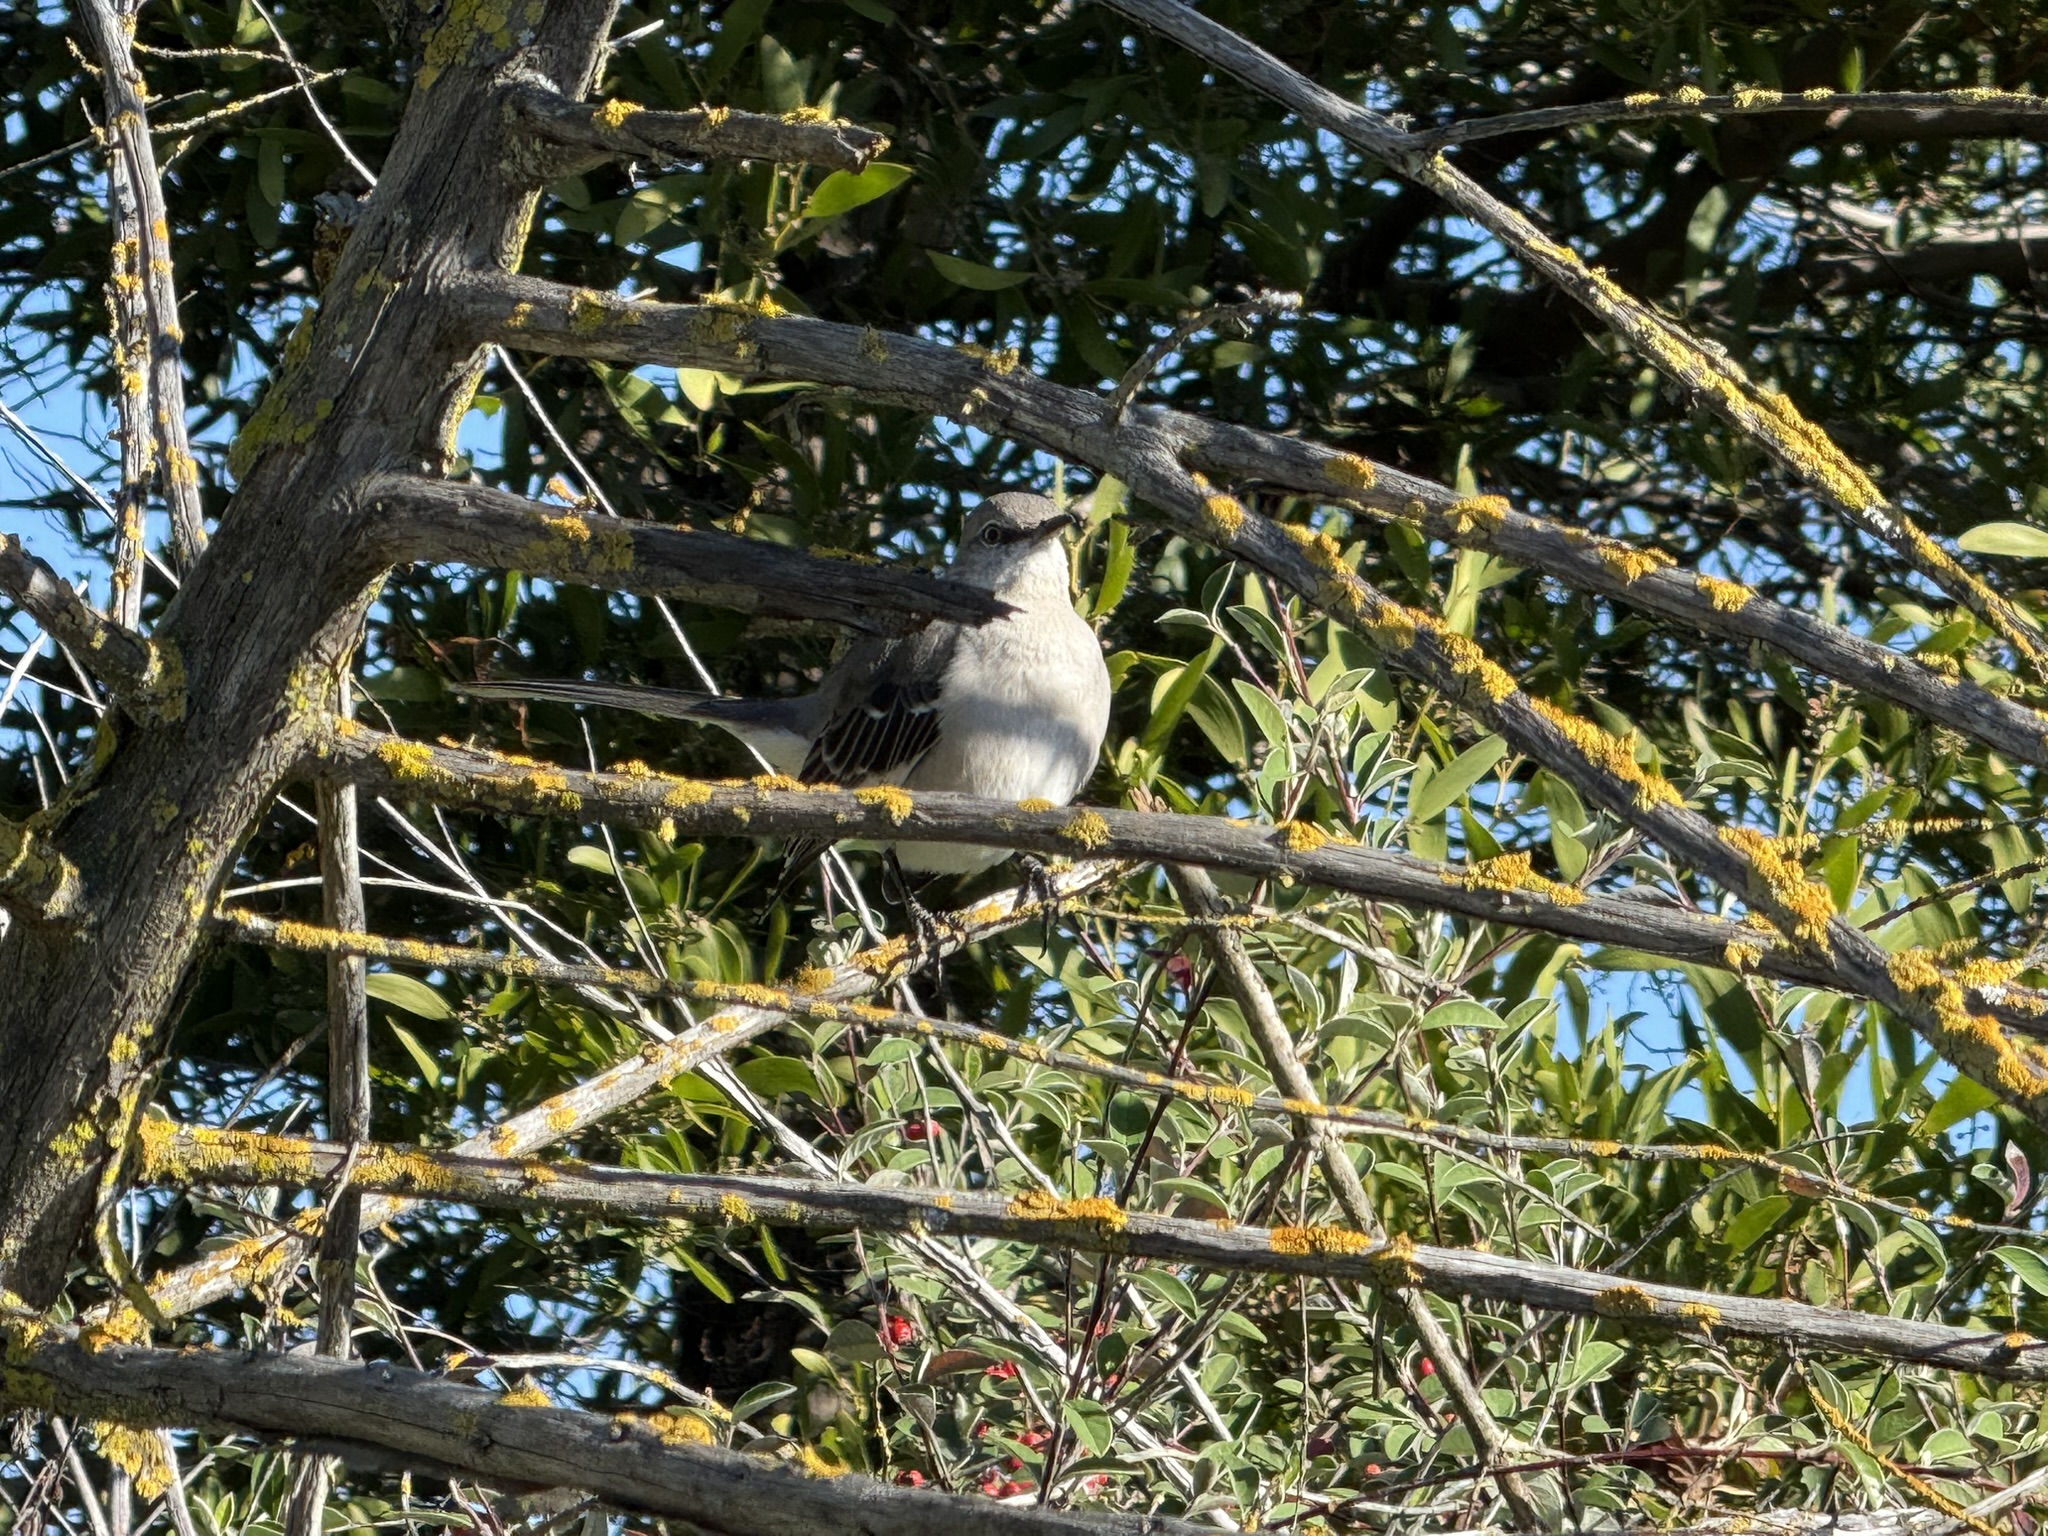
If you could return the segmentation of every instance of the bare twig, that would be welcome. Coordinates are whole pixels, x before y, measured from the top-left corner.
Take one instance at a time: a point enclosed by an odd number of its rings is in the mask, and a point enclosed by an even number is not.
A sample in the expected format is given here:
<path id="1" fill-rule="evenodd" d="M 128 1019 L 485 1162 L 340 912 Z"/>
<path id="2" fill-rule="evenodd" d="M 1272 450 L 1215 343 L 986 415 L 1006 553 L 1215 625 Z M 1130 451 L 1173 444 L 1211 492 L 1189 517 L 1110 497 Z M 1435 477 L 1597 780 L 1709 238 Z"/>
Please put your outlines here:
<path id="1" fill-rule="evenodd" d="M 593 103 L 573 101 L 536 85 L 511 89 L 506 99 L 516 130 L 523 131 L 522 166 L 537 182 L 587 170 L 612 159 L 733 159 L 819 165 L 849 172 L 861 171 L 888 147 L 887 136 L 849 123 L 791 114 L 778 117 L 717 107 L 685 112 L 656 111 L 619 99 Z"/>
<path id="2" fill-rule="evenodd" d="M 4 589 L 50 635 L 67 648 L 133 710 L 175 716 L 182 708 L 182 674 L 167 652 L 153 640 L 102 616 L 44 562 L 28 552 L 14 535 L 0 536 L 0 589 Z"/>

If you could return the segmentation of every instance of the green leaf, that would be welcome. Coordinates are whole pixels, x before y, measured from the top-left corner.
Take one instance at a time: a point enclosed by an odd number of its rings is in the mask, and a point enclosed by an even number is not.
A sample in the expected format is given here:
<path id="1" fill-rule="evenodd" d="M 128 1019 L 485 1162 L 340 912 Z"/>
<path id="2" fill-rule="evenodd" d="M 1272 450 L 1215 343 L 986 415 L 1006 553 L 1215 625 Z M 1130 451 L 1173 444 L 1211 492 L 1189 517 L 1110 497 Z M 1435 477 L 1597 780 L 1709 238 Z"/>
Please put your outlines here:
<path id="1" fill-rule="evenodd" d="M 437 1085 L 441 1079 L 440 1065 L 411 1032 L 387 1019 L 387 1026 L 400 1042 L 419 1068 L 424 1082 L 430 1087 Z"/>
<path id="2" fill-rule="evenodd" d="M 883 162 L 879 162 L 858 173 L 835 171 L 813 192 L 801 211 L 800 217 L 807 220 L 835 217 L 883 196 L 900 185 L 912 175 L 912 167 Z"/>
<path id="3" fill-rule="evenodd" d="M 1467 749 L 1438 771 L 1410 802 L 1409 815 L 1414 822 L 1426 823 L 1441 815 L 1482 777 L 1505 757 L 1509 746 L 1501 735 L 1492 735 Z"/>
<path id="4" fill-rule="evenodd" d="M 687 402 L 700 412 L 708 411 L 714 406 L 719 390 L 719 375 L 710 371 L 696 369 L 678 368 L 675 373 L 679 391 Z"/>
<path id="5" fill-rule="evenodd" d="M 927 250 L 927 256 L 940 274 L 955 285 L 979 291 L 993 292 L 1006 290 L 1021 285 L 1032 277 L 1032 272 L 1000 269 L 972 262 L 934 250 Z"/>
<path id="6" fill-rule="evenodd" d="M 369 995 L 413 1015 L 430 1020 L 444 1020 L 453 1017 L 453 1011 L 445 1000 L 436 990 L 414 977 L 397 973 L 379 972 L 366 976 L 366 989 Z"/>
<path id="7" fill-rule="evenodd" d="M 809 1063 L 795 1058 L 770 1056 L 757 1058 L 737 1065 L 735 1072 L 742 1082 L 757 1094 L 768 1099 L 799 1093 L 818 1098 L 818 1085 Z"/>
<path id="8" fill-rule="evenodd" d="M 1781 1217 L 1790 1209 L 1791 1200 L 1783 1195 L 1771 1195 L 1743 1207 L 1728 1221 L 1721 1237 L 1733 1253 L 1741 1253 L 1763 1238 Z"/>
<path id="9" fill-rule="evenodd" d="M 1098 620 L 1113 612 L 1125 595 L 1135 563 L 1135 548 L 1130 538 L 1128 523 L 1120 519 L 1109 521 L 1103 575 L 1088 617 L 1092 620 Z"/>
<path id="10" fill-rule="evenodd" d="M 1152 716 L 1141 738 L 1141 745 L 1148 750 L 1157 750 L 1164 746 L 1210 667 L 1223 650 L 1223 641 L 1219 638 L 1212 641 L 1203 656 L 1181 667 L 1177 673 L 1168 674 L 1171 680 L 1154 700 Z"/>
<path id="11" fill-rule="evenodd" d="M 1916 1137 L 1934 1136 L 1994 1105 L 1999 1101 L 1995 1093 L 1968 1077 L 1958 1076 L 1950 1082 L 1922 1117 L 1914 1131 Z"/>
<path id="12" fill-rule="evenodd" d="M 2022 1285 L 2037 1294 L 2048 1295 L 2048 1260 L 2034 1250 L 2014 1245 L 2003 1245 L 1993 1250 L 1993 1256 L 2002 1262 Z"/>
<path id="13" fill-rule="evenodd" d="M 1062 1405 L 1062 1416 L 1089 1453 L 1098 1456 L 1106 1454 L 1114 1440 L 1113 1425 L 1108 1411 L 1100 1404 L 1090 1400 L 1070 1399 Z"/>
<path id="14" fill-rule="evenodd" d="M 1957 547 L 1964 552 L 2022 558 L 2048 558 L 2048 531 L 2026 523 L 2001 521 L 1977 525 L 1958 538 Z"/>

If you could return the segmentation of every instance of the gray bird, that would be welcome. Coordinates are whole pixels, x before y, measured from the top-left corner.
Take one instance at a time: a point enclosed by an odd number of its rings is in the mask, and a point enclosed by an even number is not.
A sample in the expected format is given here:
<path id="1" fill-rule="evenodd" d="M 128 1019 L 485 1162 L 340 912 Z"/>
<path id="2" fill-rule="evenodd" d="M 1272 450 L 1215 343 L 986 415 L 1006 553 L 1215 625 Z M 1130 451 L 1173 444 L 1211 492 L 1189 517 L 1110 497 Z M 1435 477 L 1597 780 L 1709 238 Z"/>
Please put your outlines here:
<path id="1" fill-rule="evenodd" d="M 854 643 L 809 696 L 751 699 L 578 681 L 514 681 L 458 684 L 467 694 L 612 706 L 719 726 L 756 749 L 774 769 L 808 782 L 958 792 L 997 799 L 1070 803 L 1094 771 L 1107 725 L 1111 686 L 1097 636 L 1072 606 L 1068 559 L 1061 533 L 1081 521 L 1035 493 L 1003 492 L 985 499 L 968 518 L 946 577 L 990 593 L 1014 611 L 979 626 L 937 621 L 901 639 L 867 638 Z M 962 844 L 903 843 L 894 850 L 903 869 L 920 873 L 966 874 L 989 868 L 1006 857 L 1005 851 Z"/>

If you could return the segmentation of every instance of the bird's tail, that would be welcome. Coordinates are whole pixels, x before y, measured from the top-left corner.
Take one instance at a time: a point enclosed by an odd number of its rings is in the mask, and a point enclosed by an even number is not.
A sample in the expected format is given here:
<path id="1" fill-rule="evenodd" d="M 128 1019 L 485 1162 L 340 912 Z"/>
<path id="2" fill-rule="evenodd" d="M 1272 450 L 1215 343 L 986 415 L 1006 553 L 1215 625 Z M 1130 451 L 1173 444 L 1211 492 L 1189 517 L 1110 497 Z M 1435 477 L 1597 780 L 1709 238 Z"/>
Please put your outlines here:
<path id="1" fill-rule="evenodd" d="M 715 696 L 700 692 L 562 679 L 505 679 L 489 681 L 456 681 L 448 684 L 454 692 L 472 697 L 532 701 L 546 701 L 617 708 L 665 718 L 716 720 L 717 711 L 702 712 L 701 706 L 715 702 Z"/>

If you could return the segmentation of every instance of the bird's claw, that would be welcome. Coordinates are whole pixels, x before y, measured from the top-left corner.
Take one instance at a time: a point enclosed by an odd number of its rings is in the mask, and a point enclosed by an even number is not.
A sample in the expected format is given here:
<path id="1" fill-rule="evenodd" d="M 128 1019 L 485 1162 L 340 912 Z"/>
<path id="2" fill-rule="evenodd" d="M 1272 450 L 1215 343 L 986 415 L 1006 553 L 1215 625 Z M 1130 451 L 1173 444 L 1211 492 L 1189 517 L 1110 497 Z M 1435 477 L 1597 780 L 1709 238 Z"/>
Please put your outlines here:
<path id="1" fill-rule="evenodd" d="M 1050 949 L 1056 920 L 1063 900 L 1052 864 L 1032 855 L 1019 855 L 1026 888 L 1033 902 L 1040 907 L 1043 947 Z"/>

